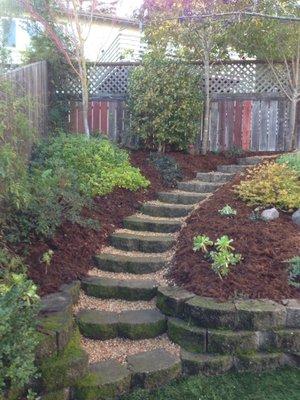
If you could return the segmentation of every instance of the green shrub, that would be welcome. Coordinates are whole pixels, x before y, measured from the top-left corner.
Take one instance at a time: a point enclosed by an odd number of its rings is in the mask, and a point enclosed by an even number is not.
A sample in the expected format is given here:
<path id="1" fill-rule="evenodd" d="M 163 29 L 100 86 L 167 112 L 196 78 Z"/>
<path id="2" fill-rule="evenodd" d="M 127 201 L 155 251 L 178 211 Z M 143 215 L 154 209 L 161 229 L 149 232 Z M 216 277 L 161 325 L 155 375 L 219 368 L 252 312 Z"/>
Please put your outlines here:
<path id="1" fill-rule="evenodd" d="M 223 209 L 218 210 L 218 211 L 221 216 L 227 216 L 231 217 L 237 215 L 237 211 L 229 205 L 227 205 L 222 208 Z"/>
<path id="2" fill-rule="evenodd" d="M 172 187 L 176 185 L 177 181 L 183 180 L 183 175 L 181 171 L 180 167 L 175 160 L 175 159 L 169 156 L 158 153 L 151 153 L 150 158 L 151 163 L 153 164 L 160 173 L 165 184 Z"/>
<path id="3" fill-rule="evenodd" d="M 131 132 L 144 140 L 145 145 L 163 152 L 168 144 L 180 150 L 184 150 L 188 149 L 189 145 L 194 143 L 196 135 L 199 131 L 199 122 L 201 118 L 202 108 L 201 79 L 195 68 L 191 68 L 184 64 L 175 63 L 167 59 L 163 54 L 157 52 L 153 52 L 146 55 L 143 60 L 143 65 L 135 69 L 132 73 L 129 79 L 129 97 L 128 104 L 131 117 Z"/>
<path id="4" fill-rule="evenodd" d="M 274 162 L 269 163 L 265 163 L 251 169 L 247 174 L 246 179 L 240 182 L 240 184 L 235 187 L 235 191 L 242 200 L 246 201 L 249 205 L 254 206 L 261 205 L 265 207 L 270 206 L 274 206 L 286 210 L 291 210 L 300 207 L 300 174 L 285 164 L 278 164 Z"/>
<path id="5" fill-rule="evenodd" d="M 286 164 L 291 168 L 295 170 L 299 173 L 300 173 L 300 151 L 299 151 L 296 153 L 290 154 L 286 154 L 281 156 L 277 159 L 277 163 L 282 164 Z"/>
<path id="6" fill-rule="evenodd" d="M 38 337 L 36 329 L 36 324 L 39 305 L 39 299 L 36 293 L 36 286 L 25 276 L 26 269 L 20 258 L 11 256 L 6 250 L 0 249 L 0 398 L 11 399 L 18 400 L 20 392 L 29 382 L 36 372 L 36 368 L 34 364 L 35 358 L 35 350 L 38 343 Z"/>
<path id="7" fill-rule="evenodd" d="M 290 265 L 289 274 L 289 284 L 297 288 L 300 288 L 300 256 L 296 256 L 288 261 L 289 265 Z"/>
<path id="8" fill-rule="evenodd" d="M 116 188 L 123 188 L 135 191 L 141 188 L 145 188 L 150 184 L 141 174 L 138 168 L 131 166 L 127 152 L 118 148 L 109 141 L 96 138 L 87 139 L 84 135 L 71 135 L 62 134 L 53 138 L 37 147 L 35 154 L 35 164 L 41 166 L 47 170 L 55 171 L 59 168 L 64 168 L 72 173 L 76 176 L 80 192 L 90 197 L 109 194 Z"/>

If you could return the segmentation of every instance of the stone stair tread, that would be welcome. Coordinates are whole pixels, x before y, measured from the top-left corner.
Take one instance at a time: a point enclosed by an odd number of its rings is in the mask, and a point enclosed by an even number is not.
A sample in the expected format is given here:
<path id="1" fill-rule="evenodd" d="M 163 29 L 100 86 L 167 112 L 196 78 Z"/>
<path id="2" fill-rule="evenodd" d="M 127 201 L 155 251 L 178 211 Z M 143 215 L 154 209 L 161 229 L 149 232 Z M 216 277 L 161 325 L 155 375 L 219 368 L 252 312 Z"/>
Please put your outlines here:
<path id="1" fill-rule="evenodd" d="M 171 203 L 167 203 L 159 201 L 153 201 L 149 202 L 145 202 L 144 204 L 145 206 L 149 205 L 154 207 L 163 208 L 182 209 L 188 209 L 192 210 L 194 207 L 194 205 L 188 205 Z"/>
<path id="2" fill-rule="evenodd" d="M 156 337 L 162 334 L 166 331 L 166 318 L 161 312 L 156 309 L 141 309 L 137 310 L 121 311 L 120 313 L 97 310 L 83 310 L 78 313 L 76 317 L 81 333 L 86 337 L 94 339 L 106 340 L 118 337 L 128 338 L 134 340 L 152 338 Z"/>
<path id="3" fill-rule="evenodd" d="M 131 216 L 124 219 L 123 223 L 125 228 L 136 231 L 147 231 L 159 233 L 174 233 L 180 230 L 183 223 L 183 219 L 174 217 L 168 218 L 170 217 L 157 217 L 143 214 L 139 213 Z"/>
<path id="4" fill-rule="evenodd" d="M 182 223 L 183 221 L 183 219 L 178 217 L 170 217 L 172 218 L 164 217 L 156 217 L 140 213 L 138 213 L 124 219 L 127 220 L 138 220 L 150 222 L 161 223 L 170 223 L 168 224 Z"/>
<path id="5" fill-rule="evenodd" d="M 110 237 L 110 241 L 113 246 L 124 250 L 133 251 L 141 251 L 147 253 L 160 253 L 165 252 L 171 249 L 174 245 L 176 241 L 175 236 L 169 233 L 161 233 L 140 231 L 136 231 L 121 229 L 114 232 Z"/>
<path id="6" fill-rule="evenodd" d="M 143 300 L 150 300 L 155 297 L 157 289 L 157 283 L 153 280 L 118 279 L 94 276 L 90 276 L 83 279 L 81 283 L 83 289 L 87 295 L 96 297 L 101 298 L 122 299 L 130 301 Z"/>
<path id="7" fill-rule="evenodd" d="M 116 248 L 112 248 L 114 252 L 110 252 L 110 250 L 104 251 L 98 255 L 94 256 L 94 263 L 96 267 L 101 269 L 105 271 L 116 272 L 123 272 L 137 274 L 153 273 L 164 268 L 169 258 L 169 253 L 162 252 L 158 253 L 153 253 L 151 252 L 147 253 L 135 251 L 131 252 L 129 251 L 125 251 Z"/>
<path id="8" fill-rule="evenodd" d="M 131 380 L 132 374 L 127 367 L 115 360 L 108 360 L 90 365 L 90 370 L 88 374 L 85 378 L 78 382 L 75 388 L 75 397 L 79 399 L 92 399 L 90 398 L 101 400 L 114 400 L 120 396 L 129 392 L 131 387 Z"/>
<path id="9" fill-rule="evenodd" d="M 212 194 L 210 193 L 204 193 L 192 192 L 181 190 L 174 190 L 171 192 L 159 192 L 160 195 L 160 193 L 165 194 L 175 194 L 189 196 L 191 197 L 196 196 L 209 196 Z"/>
<path id="10" fill-rule="evenodd" d="M 181 365 L 180 358 L 170 353 L 164 349 L 160 348 L 154 350 L 133 355 L 127 357 L 128 368 L 130 369 L 133 375 L 133 387 L 142 387 L 146 389 L 154 389 L 163 385 L 177 378 L 181 373 Z"/>

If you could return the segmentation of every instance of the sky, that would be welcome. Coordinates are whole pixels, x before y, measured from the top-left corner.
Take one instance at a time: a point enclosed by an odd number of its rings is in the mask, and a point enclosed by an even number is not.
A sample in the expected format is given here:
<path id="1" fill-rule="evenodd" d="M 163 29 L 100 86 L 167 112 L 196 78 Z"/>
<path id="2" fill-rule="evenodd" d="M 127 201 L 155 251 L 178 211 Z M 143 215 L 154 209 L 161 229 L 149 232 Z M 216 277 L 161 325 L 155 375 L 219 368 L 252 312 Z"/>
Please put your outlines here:
<path id="1" fill-rule="evenodd" d="M 131 16 L 134 10 L 138 8 L 139 8 L 142 3 L 142 0 L 120 0 L 119 3 L 117 10 L 118 15 L 121 16 L 127 17 Z"/>

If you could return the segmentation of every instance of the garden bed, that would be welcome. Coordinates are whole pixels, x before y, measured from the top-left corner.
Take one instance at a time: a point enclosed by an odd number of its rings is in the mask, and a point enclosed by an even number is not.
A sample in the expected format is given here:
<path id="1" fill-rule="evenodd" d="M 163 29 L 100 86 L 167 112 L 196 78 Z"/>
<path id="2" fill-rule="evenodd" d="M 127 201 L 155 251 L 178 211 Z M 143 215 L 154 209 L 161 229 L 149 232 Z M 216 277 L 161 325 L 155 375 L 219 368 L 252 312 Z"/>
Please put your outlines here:
<path id="1" fill-rule="evenodd" d="M 92 256 L 104 246 L 108 244 L 108 237 L 115 229 L 121 227 L 124 218 L 137 212 L 143 202 L 155 199 L 157 192 L 168 189 L 157 169 L 149 161 L 149 151 L 136 151 L 131 154 L 131 164 L 140 168 L 143 175 L 151 181 L 151 186 L 146 190 L 140 190 L 133 192 L 123 189 L 118 189 L 109 195 L 95 198 L 95 210 L 85 212 L 86 216 L 95 218 L 101 224 L 100 232 L 67 222 L 63 224 L 53 239 L 46 241 L 35 241 L 30 245 L 27 260 L 29 267 L 29 276 L 39 287 L 39 291 L 41 295 L 47 294 L 56 291 L 61 284 L 70 282 L 75 279 L 85 276 L 90 268 Z M 194 177 L 198 171 L 214 170 L 219 165 L 232 162 L 230 158 L 220 155 L 194 156 L 181 153 L 170 153 L 177 161 L 182 168 L 184 178 Z M 54 251 L 50 267 L 41 262 L 42 255 L 50 249 Z"/>
<path id="2" fill-rule="evenodd" d="M 249 207 L 242 201 L 236 198 L 233 192 L 233 185 L 238 184 L 241 179 L 237 177 L 234 182 L 229 183 L 223 187 L 210 199 L 202 204 L 187 220 L 187 224 L 180 233 L 176 253 L 174 257 L 170 273 L 171 278 L 179 285 L 199 295 L 221 299 L 235 298 L 239 297 L 246 298 L 266 298 L 276 300 L 300 297 L 300 291 L 288 284 L 287 260 L 298 255 L 300 244 L 299 230 L 293 225 L 290 215 L 281 212 L 279 219 L 269 222 L 265 222 L 261 220 L 253 221 L 249 217 L 253 209 Z M 204 259 L 201 253 L 193 251 L 193 238 L 198 235 L 207 235 L 214 241 L 223 235 L 227 235 L 234 240 L 233 245 L 238 253 L 242 255 L 243 259 L 241 263 L 232 267 L 229 275 L 221 280 L 215 272 L 213 272 L 208 261 Z M 217 212 L 228 204 L 237 211 L 237 215 L 232 218 L 222 216 Z"/>

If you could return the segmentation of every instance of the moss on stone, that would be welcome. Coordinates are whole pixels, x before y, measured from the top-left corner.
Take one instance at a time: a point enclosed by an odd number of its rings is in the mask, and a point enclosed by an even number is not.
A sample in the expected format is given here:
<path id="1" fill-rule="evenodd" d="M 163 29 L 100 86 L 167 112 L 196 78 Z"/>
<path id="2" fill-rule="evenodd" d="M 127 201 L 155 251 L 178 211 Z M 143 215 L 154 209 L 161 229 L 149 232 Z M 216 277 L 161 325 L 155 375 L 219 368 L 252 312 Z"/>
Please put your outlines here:
<path id="1" fill-rule="evenodd" d="M 97 339 L 106 340 L 111 339 L 117 337 L 118 333 L 118 318 L 116 313 L 112 313 L 103 311 L 93 310 L 83 310 L 77 314 L 76 319 L 80 331 L 85 337 L 93 339 Z"/>
<path id="2" fill-rule="evenodd" d="M 80 334 L 76 330 L 68 344 L 62 352 L 48 359 L 43 361 L 40 367 L 41 385 L 44 390 L 48 392 L 55 391 L 59 389 L 67 388 L 73 386 L 79 378 L 87 373 L 88 357 L 84 350 L 81 348 L 80 341 Z"/>
<path id="3" fill-rule="evenodd" d="M 250 351 L 257 351 L 259 344 L 255 332 L 249 331 L 238 331 L 238 332 L 219 330 L 208 330 L 208 338 L 207 349 L 209 353 L 231 354 L 235 354 L 239 352 Z"/>
<path id="4" fill-rule="evenodd" d="M 174 342 L 178 344 L 183 348 L 188 351 L 196 353 L 202 353 L 206 351 L 206 330 L 194 326 L 190 324 L 179 319 L 169 318 L 168 321 L 168 335 L 170 339 Z"/>

